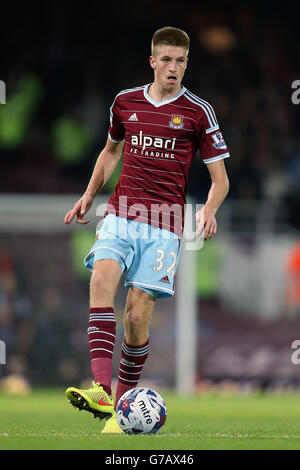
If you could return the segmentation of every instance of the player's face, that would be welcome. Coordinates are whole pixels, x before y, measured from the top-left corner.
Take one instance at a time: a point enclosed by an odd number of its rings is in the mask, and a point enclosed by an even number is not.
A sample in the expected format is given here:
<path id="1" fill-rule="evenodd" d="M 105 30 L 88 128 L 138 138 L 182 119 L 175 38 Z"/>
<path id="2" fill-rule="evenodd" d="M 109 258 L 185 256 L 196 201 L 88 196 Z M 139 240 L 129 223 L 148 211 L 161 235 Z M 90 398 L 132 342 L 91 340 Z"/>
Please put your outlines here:
<path id="1" fill-rule="evenodd" d="M 175 91 L 180 88 L 181 84 L 187 65 L 187 59 L 188 50 L 182 47 L 164 45 L 155 47 L 154 55 L 150 57 L 150 64 L 154 71 L 155 80 L 162 88 L 167 90 L 170 92 Z"/>

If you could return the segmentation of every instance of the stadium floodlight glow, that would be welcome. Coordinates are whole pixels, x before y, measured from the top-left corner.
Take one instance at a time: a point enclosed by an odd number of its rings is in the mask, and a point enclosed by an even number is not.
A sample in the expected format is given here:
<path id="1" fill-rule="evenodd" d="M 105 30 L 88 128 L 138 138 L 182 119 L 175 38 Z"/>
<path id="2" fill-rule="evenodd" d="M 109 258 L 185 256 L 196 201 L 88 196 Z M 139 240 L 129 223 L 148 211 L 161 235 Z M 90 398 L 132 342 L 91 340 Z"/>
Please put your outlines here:
<path id="1" fill-rule="evenodd" d="M 6 85 L 4 81 L 0 80 L 0 104 L 6 104 Z"/>

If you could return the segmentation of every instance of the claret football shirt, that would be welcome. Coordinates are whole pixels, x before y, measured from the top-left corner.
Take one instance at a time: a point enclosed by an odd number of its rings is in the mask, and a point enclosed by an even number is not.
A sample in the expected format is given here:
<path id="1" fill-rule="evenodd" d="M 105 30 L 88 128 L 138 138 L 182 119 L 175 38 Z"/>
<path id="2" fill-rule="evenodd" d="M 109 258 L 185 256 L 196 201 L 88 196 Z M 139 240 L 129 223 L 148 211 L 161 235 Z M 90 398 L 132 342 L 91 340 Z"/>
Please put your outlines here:
<path id="1" fill-rule="evenodd" d="M 218 124 L 214 110 L 210 104 L 192 93 L 184 87 L 172 98 L 157 102 L 150 97 L 148 91 L 151 84 L 147 85 L 122 91 L 116 96 L 110 110 L 109 139 L 113 142 L 125 140 L 121 175 L 108 204 L 107 213 L 113 212 L 117 215 L 147 223 L 175 232 L 178 236 L 182 236 L 184 223 L 184 209 L 188 175 L 191 163 L 198 149 L 204 164 L 229 157 L 229 153 Z"/>

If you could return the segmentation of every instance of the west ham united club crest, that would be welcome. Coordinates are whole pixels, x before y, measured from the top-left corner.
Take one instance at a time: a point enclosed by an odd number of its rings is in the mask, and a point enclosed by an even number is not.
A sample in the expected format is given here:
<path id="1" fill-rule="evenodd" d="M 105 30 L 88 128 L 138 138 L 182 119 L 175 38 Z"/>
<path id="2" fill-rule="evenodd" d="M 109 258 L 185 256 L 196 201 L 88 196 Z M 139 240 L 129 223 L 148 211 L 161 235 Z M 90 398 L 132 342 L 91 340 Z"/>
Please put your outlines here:
<path id="1" fill-rule="evenodd" d="M 183 120 L 184 116 L 182 115 L 172 114 L 171 119 L 169 122 L 169 126 L 175 129 L 180 129 L 184 127 L 184 122 Z"/>

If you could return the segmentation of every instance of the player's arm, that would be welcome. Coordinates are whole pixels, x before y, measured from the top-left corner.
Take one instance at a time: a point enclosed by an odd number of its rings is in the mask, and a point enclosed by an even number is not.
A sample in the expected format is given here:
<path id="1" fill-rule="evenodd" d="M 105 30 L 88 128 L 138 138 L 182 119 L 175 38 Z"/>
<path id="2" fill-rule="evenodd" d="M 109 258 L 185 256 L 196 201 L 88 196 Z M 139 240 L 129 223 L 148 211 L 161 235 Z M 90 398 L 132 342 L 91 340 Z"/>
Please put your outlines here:
<path id="1" fill-rule="evenodd" d="M 89 220 L 83 218 L 91 207 L 95 197 L 101 190 L 112 174 L 118 163 L 122 154 L 122 152 L 124 141 L 117 142 L 113 142 L 108 138 L 104 148 L 98 157 L 90 180 L 85 192 L 81 198 L 76 202 L 74 206 L 65 216 L 64 223 L 70 224 L 75 216 L 78 223 L 85 224 L 89 222 Z"/>
<path id="2" fill-rule="evenodd" d="M 216 213 L 219 208 L 226 197 L 229 190 L 229 181 L 223 159 L 212 162 L 206 164 L 211 178 L 211 187 L 209 191 L 207 200 L 203 208 L 196 213 L 197 231 L 198 235 L 204 227 L 204 232 L 203 236 L 205 241 L 210 238 L 216 233 L 217 229 Z"/>

